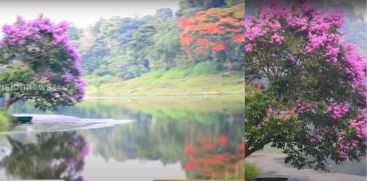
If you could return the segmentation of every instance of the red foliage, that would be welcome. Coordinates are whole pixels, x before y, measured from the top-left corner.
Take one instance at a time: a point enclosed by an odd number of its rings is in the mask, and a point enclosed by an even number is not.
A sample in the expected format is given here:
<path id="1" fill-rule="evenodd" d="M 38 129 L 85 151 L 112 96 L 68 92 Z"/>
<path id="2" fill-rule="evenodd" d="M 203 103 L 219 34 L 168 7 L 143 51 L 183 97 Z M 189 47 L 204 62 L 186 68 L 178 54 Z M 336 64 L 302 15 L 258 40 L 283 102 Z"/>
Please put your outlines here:
<path id="1" fill-rule="evenodd" d="M 244 35 L 241 34 L 233 36 L 233 41 L 238 43 L 243 42 L 244 42 L 245 38 Z"/>
<path id="2" fill-rule="evenodd" d="M 224 135 L 221 135 L 217 137 L 217 141 L 218 145 L 224 146 L 228 146 L 229 144 L 229 142 L 228 137 Z"/>
<path id="3" fill-rule="evenodd" d="M 217 136 L 215 140 L 210 139 L 206 136 L 201 135 L 194 140 L 190 140 L 185 146 L 185 151 L 188 160 L 184 164 L 184 168 L 187 172 L 191 172 L 198 173 L 203 177 L 209 177 L 213 179 L 218 178 L 222 178 L 227 177 L 232 174 L 235 175 L 238 171 L 243 163 L 244 154 L 242 150 L 244 150 L 244 145 L 239 143 L 235 144 L 231 144 L 227 135 L 221 135 Z"/>
<path id="4" fill-rule="evenodd" d="M 208 48 L 204 45 L 205 46 L 199 46 L 194 50 L 199 53 L 204 54 L 208 52 Z"/>
<path id="5" fill-rule="evenodd" d="M 245 151 L 245 145 L 243 144 L 239 144 L 239 146 L 238 144 L 236 149 L 239 151 Z"/>
<path id="6" fill-rule="evenodd" d="M 185 170 L 190 171 L 195 169 L 199 166 L 194 162 L 192 162 L 188 161 L 187 163 L 186 161 L 184 168 L 185 166 Z"/>
<path id="7" fill-rule="evenodd" d="M 201 11 L 196 13 L 194 17 L 188 18 L 180 18 L 180 25 L 185 29 L 181 36 L 181 44 L 183 49 L 193 49 L 199 53 L 207 53 L 210 47 L 214 51 L 222 51 L 227 43 L 233 42 L 236 43 L 242 43 L 244 40 L 243 36 L 244 14 L 244 5 L 241 4 L 227 8 L 212 8 L 205 11 Z M 199 42 L 196 44 L 191 44 L 194 42 Z M 193 45 L 197 46 L 199 47 L 193 47 Z"/>
<path id="8" fill-rule="evenodd" d="M 199 44 L 202 45 L 206 45 L 213 44 L 213 41 L 207 39 L 201 38 L 199 38 L 198 41 Z"/>
<path id="9" fill-rule="evenodd" d="M 197 149 L 194 145 L 190 144 L 186 144 L 184 149 L 186 154 L 188 155 L 192 155 L 197 153 L 198 150 Z"/>
<path id="10" fill-rule="evenodd" d="M 192 20 L 185 18 L 181 18 L 179 22 L 182 27 L 187 27 L 193 24 Z"/>
<path id="11" fill-rule="evenodd" d="M 229 17 L 224 18 L 220 19 L 220 23 L 222 24 L 226 24 L 235 25 L 237 24 L 237 19 Z"/>
<path id="12" fill-rule="evenodd" d="M 212 48 L 212 50 L 217 51 L 221 51 L 225 49 L 225 42 L 223 41 L 221 42 L 219 42 L 215 44 Z"/>

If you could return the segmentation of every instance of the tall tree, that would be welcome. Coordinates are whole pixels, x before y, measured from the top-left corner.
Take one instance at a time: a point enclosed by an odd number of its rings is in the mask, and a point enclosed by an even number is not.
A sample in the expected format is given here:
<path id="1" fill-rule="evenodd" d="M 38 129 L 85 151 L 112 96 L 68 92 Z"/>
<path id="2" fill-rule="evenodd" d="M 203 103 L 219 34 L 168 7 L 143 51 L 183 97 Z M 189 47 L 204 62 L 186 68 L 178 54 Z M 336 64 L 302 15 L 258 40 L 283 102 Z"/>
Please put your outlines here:
<path id="1" fill-rule="evenodd" d="M 343 36 L 340 32 L 343 22 L 343 12 L 339 9 L 327 12 L 318 11 L 315 7 L 301 1 L 290 6 L 283 4 L 272 3 L 268 6 L 262 5 L 257 16 L 248 17 L 245 23 L 246 80 L 255 83 L 265 79 L 269 83 L 252 95 L 246 97 L 245 133 L 246 143 L 245 158 L 268 145 L 282 149 L 287 156 L 284 161 L 298 168 L 311 167 L 318 169 L 326 170 L 328 158 L 332 160 L 337 164 L 347 160 L 360 160 L 366 156 L 367 117 L 366 100 L 366 78 L 367 63 L 366 58 L 358 53 L 355 46 L 342 41 Z"/>
<path id="2" fill-rule="evenodd" d="M 225 64 L 232 69 L 234 68 L 234 61 L 243 62 L 243 52 L 240 48 L 243 44 L 244 39 L 243 34 L 244 8 L 243 3 L 229 8 L 214 8 L 196 13 L 192 18 L 181 18 L 180 21 L 181 26 L 185 29 L 181 37 L 181 45 L 183 50 L 187 51 L 190 58 L 191 56 L 190 50 L 194 50 L 197 54 L 207 54 L 210 50 L 216 52 L 223 52 L 225 56 Z M 242 56 L 240 57 L 234 55 L 238 52 L 241 52 Z"/>
<path id="3" fill-rule="evenodd" d="M 151 67 L 155 69 L 164 68 L 168 68 L 174 66 L 180 59 L 184 59 L 184 54 L 181 50 L 180 41 L 180 37 L 181 29 L 178 23 L 177 18 L 173 17 L 165 20 L 159 20 L 154 23 L 155 28 L 156 26 L 157 32 L 153 35 L 153 39 L 154 45 L 153 43 L 151 50 L 150 48 L 152 61 Z M 180 64 L 182 61 L 181 62 L 176 64 Z"/>
<path id="4" fill-rule="evenodd" d="M 7 99 L 3 109 L 6 110 L 15 102 L 19 100 L 33 100 L 36 107 L 43 109 L 55 109 L 58 105 L 65 106 L 72 105 L 79 101 L 83 98 L 85 91 L 85 83 L 82 79 L 82 74 L 79 62 L 80 57 L 78 52 L 71 42 L 66 32 L 68 28 L 68 23 L 64 22 L 57 24 L 53 23 L 48 19 L 41 16 L 33 21 L 25 21 L 22 17 L 18 17 L 17 21 L 12 25 L 5 25 L 3 28 L 4 35 L 0 45 L 0 61 L 3 67 L 0 73 L 0 84 L 9 86 L 0 90 L 1 95 Z"/>

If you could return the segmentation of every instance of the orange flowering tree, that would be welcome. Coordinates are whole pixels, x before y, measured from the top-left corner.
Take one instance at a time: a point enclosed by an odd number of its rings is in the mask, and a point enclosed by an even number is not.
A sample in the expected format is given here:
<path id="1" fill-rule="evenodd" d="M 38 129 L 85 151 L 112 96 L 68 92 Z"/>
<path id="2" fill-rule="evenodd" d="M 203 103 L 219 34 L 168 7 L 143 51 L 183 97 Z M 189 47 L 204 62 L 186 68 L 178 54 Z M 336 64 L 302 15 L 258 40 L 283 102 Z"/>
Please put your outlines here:
<path id="1" fill-rule="evenodd" d="M 208 54 L 210 51 L 224 54 L 225 58 L 225 64 L 232 69 L 235 61 L 242 62 L 244 54 L 243 49 L 243 44 L 244 38 L 243 34 L 244 14 L 244 4 L 240 4 L 227 8 L 213 8 L 203 11 L 198 12 L 191 18 L 180 18 L 180 25 L 185 29 L 181 36 L 181 43 L 182 49 L 188 53 L 188 58 L 192 59 L 191 51 L 200 54 Z"/>

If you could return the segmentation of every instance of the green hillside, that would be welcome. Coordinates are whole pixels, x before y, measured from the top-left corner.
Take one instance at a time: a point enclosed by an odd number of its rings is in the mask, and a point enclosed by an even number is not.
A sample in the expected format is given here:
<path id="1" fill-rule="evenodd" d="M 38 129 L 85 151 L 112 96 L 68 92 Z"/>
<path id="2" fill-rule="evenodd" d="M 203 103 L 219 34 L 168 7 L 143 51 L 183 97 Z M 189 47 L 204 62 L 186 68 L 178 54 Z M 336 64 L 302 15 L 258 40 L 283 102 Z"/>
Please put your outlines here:
<path id="1" fill-rule="evenodd" d="M 204 70 L 200 69 L 200 65 L 193 68 L 173 68 L 169 70 L 158 70 L 130 80 L 122 81 L 120 79 L 107 76 L 102 77 L 92 76 L 87 76 L 85 77 L 88 82 L 87 96 L 137 96 L 182 95 L 240 95 L 244 93 L 244 76 L 240 73 L 226 73 L 222 71 L 215 72 L 215 69 L 208 69 Z"/>

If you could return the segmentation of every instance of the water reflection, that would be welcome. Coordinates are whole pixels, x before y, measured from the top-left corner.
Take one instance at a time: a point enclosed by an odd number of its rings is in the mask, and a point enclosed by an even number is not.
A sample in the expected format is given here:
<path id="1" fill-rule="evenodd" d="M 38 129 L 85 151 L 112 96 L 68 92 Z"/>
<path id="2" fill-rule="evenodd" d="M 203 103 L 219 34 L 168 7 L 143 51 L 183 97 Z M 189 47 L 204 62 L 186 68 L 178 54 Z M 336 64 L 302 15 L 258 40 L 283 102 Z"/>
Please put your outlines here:
<path id="1" fill-rule="evenodd" d="M 68 181 L 74 180 L 79 181 L 84 180 L 81 175 L 84 165 L 84 160 L 89 151 L 88 145 L 82 136 L 76 134 L 76 132 L 57 132 L 53 133 L 43 133 L 36 135 L 35 142 L 28 142 L 27 138 L 15 138 L 11 136 L 5 136 L 12 149 L 10 154 L 2 159 L 1 163 L 1 167 L 5 168 L 7 174 L 17 178 L 26 179 L 62 179 Z"/>
<path id="2" fill-rule="evenodd" d="M 183 120 L 162 116 L 158 119 L 149 117 L 140 116 L 142 119 L 134 124 L 109 128 L 92 130 L 85 134 L 93 135 L 94 144 L 93 154 L 101 156 L 107 160 L 112 159 L 122 161 L 133 159 L 146 160 L 160 160 L 164 165 L 176 163 L 180 163 L 181 167 L 186 173 L 186 177 L 192 179 L 239 179 L 243 178 L 244 169 L 243 166 L 243 152 L 244 148 L 241 141 L 241 131 L 243 128 L 243 114 L 239 112 L 228 112 L 224 113 L 217 113 L 216 117 L 221 117 L 221 120 L 211 121 L 209 118 L 207 121 Z M 109 141 L 102 141 L 107 138 Z"/>
<path id="3" fill-rule="evenodd" d="M 231 142 L 227 135 L 220 135 L 216 137 L 216 141 L 211 141 L 210 138 L 205 135 L 201 135 L 198 139 L 192 139 L 188 141 L 185 145 L 185 154 L 187 158 L 186 162 L 184 163 L 184 167 L 191 179 L 192 178 L 204 178 L 208 179 L 233 178 L 243 178 L 243 160 L 244 144 L 236 142 Z"/>
<path id="4" fill-rule="evenodd" d="M 76 180 L 84 176 L 85 180 L 97 180 L 97 174 L 103 174 L 99 167 L 91 167 L 87 165 L 102 165 L 95 160 L 102 158 L 110 165 L 114 164 L 114 169 L 104 176 L 105 180 L 139 180 L 143 166 L 134 164 L 133 160 L 146 161 L 142 164 L 153 161 L 160 161 L 161 165 L 155 164 L 150 166 L 150 170 L 144 170 L 145 175 L 154 170 L 161 169 L 165 170 L 172 165 L 179 165 L 171 168 L 177 171 L 176 176 L 162 171 L 152 174 L 150 181 L 156 178 L 187 179 L 240 179 L 244 178 L 242 137 L 243 123 L 243 97 L 217 97 L 213 98 L 151 99 L 141 99 L 87 100 L 73 108 L 61 108 L 57 114 L 76 116 L 86 118 L 107 118 L 136 120 L 132 123 L 96 129 L 78 130 L 73 132 L 47 133 L 37 134 L 37 142 L 29 143 L 16 143 L 31 150 L 23 151 L 23 156 L 28 154 L 28 159 L 23 158 L 20 151 L 13 150 L 3 161 L 6 172 L 12 176 L 24 178 L 59 178 L 65 170 L 70 171 L 68 180 Z M 78 167 L 83 151 L 83 147 L 75 147 L 66 144 L 77 138 L 84 141 L 90 148 L 90 153 L 87 157 L 84 171 L 82 166 Z M 15 113 L 41 113 L 28 104 L 17 104 L 11 111 Z M 53 160 L 62 160 L 54 172 L 49 171 L 50 164 L 54 162 Z M 70 157 L 77 162 L 73 168 L 68 168 Z M 130 172 L 123 170 L 130 167 L 137 170 Z M 25 139 L 29 139 L 29 134 L 24 134 Z M 27 165 L 35 165 L 30 169 Z M 18 163 L 25 166 L 17 167 Z M 185 172 L 183 176 L 178 172 Z M 49 114 L 56 114 L 51 112 L 45 112 Z M 28 164 L 31 160 L 35 161 Z"/>

